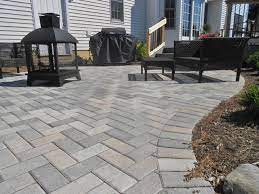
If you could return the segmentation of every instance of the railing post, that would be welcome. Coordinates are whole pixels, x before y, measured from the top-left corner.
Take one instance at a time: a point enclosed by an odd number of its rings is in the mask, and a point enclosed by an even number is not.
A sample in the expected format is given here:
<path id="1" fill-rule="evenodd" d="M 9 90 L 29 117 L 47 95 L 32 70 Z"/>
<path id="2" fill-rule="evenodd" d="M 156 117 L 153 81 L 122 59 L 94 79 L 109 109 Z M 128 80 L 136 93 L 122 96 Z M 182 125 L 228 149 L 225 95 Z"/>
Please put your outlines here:
<path id="1" fill-rule="evenodd" d="M 161 40 L 163 42 L 165 42 L 165 26 L 163 26 L 162 29 L 162 34 L 161 37 L 162 35 Z"/>
<path id="2" fill-rule="evenodd" d="M 151 51 L 150 45 L 151 47 L 150 40 L 150 35 L 148 30 L 146 37 L 146 43 L 147 41 L 146 45 L 147 43 L 147 48 L 148 56 L 150 56 L 150 49 Z"/>

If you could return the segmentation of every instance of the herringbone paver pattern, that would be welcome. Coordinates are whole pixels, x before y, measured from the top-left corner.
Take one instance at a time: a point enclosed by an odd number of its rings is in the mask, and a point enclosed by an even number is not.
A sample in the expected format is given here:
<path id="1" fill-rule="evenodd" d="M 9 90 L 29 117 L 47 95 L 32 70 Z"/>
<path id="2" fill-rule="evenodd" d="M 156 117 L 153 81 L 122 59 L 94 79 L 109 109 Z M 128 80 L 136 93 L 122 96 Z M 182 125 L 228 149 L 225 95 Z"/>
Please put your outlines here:
<path id="1" fill-rule="evenodd" d="M 86 67 L 81 70 L 83 80 L 70 82 L 60 88 L 34 87 L 26 87 L 25 75 L 4 78 L 0 83 L 0 194 L 16 193 L 21 194 L 33 193 L 74 194 L 78 193 L 103 194 L 121 193 L 134 194 L 167 194 L 192 193 L 197 190 L 201 193 L 212 193 L 210 185 L 202 179 L 193 180 L 189 182 L 183 181 L 186 171 L 193 167 L 195 160 L 191 147 L 192 129 L 199 120 L 223 100 L 228 98 L 236 93 L 242 88 L 244 81 L 238 83 L 234 82 L 235 73 L 230 71 L 211 72 L 207 73 L 208 76 L 220 78 L 223 82 L 196 84 L 196 81 L 189 79 L 185 81 L 186 76 L 176 75 L 176 81 L 128 81 L 128 75 L 136 74 L 136 77 L 142 79 L 137 66 L 124 66 L 122 67 Z"/>

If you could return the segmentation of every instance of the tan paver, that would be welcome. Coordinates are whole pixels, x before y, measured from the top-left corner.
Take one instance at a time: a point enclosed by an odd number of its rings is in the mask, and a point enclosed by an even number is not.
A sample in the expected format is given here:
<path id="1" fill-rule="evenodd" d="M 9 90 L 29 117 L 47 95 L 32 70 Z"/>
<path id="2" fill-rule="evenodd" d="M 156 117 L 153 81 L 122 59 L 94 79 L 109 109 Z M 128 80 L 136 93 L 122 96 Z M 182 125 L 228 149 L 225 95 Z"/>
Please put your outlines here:
<path id="1" fill-rule="evenodd" d="M 109 149 L 108 147 L 99 143 L 97 144 L 96 144 L 90 147 L 80 151 L 73 154 L 72 155 L 75 159 L 79 161 L 79 162 L 87 159 L 97 155 L 100 153 L 101 153 Z"/>
<path id="2" fill-rule="evenodd" d="M 122 154 L 124 154 L 128 153 L 134 149 L 134 147 L 123 142 L 119 140 L 114 138 L 111 138 L 103 142 L 104 144 L 113 149 L 121 153 Z"/>
<path id="3" fill-rule="evenodd" d="M 134 164 L 135 162 L 131 159 L 115 151 L 110 149 L 111 150 L 108 150 L 98 155 L 101 157 L 101 158 L 110 163 L 122 169 L 125 169 Z"/>
<path id="4" fill-rule="evenodd" d="M 77 163 L 76 162 L 74 159 L 73 159 L 67 154 L 63 151 L 59 149 L 52 151 L 46 154 L 45 155 L 45 156 L 50 162 L 51 163 L 60 170 L 66 169 L 67 168 Z"/>

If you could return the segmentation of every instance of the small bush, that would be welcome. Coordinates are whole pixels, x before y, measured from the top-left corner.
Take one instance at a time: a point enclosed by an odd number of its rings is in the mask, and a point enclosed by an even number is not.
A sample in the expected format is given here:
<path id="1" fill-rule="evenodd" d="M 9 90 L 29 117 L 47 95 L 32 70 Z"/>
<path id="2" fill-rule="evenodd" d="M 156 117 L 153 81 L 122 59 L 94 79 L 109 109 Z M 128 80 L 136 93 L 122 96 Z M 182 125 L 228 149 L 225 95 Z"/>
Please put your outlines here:
<path id="1" fill-rule="evenodd" d="M 147 45 L 145 43 L 138 41 L 140 42 L 137 42 L 136 48 L 136 52 L 137 60 L 144 60 L 142 59 L 148 56 Z"/>
<path id="2" fill-rule="evenodd" d="M 252 113 L 254 114 L 252 115 L 259 116 L 259 86 L 255 85 L 251 85 L 247 90 L 246 92 L 241 95 L 241 103 Z"/>
<path id="3" fill-rule="evenodd" d="M 201 33 L 206 34 L 210 32 L 210 26 L 208 24 L 204 24 L 203 27 L 203 32 Z"/>
<path id="4" fill-rule="evenodd" d="M 254 53 L 250 55 L 246 61 L 248 64 L 255 66 L 258 71 L 259 69 L 259 51 L 258 51 L 254 52 Z"/>
<path id="5" fill-rule="evenodd" d="M 256 64 L 256 68 L 259 72 L 259 60 Z"/>

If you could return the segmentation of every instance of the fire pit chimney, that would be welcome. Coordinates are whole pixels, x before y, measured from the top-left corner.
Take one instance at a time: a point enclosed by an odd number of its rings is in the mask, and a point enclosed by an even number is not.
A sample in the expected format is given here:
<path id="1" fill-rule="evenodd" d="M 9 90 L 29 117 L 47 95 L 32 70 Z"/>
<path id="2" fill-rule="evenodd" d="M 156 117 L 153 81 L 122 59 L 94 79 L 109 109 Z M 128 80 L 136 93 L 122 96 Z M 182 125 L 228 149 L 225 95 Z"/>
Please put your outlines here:
<path id="1" fill-rule="evenodd" d="M 45 13 L 41 15 L 40 18 L 41 28 L 47 28 L 51 27 L 51 28 L 55 27 L 56 28 L 60 28 L 60 18 L 58 14 L 50 13 Z"/>

